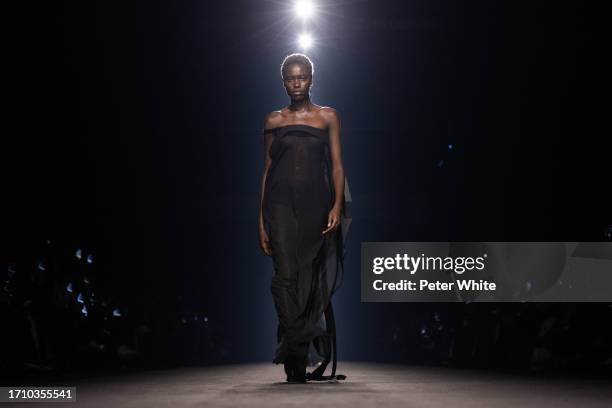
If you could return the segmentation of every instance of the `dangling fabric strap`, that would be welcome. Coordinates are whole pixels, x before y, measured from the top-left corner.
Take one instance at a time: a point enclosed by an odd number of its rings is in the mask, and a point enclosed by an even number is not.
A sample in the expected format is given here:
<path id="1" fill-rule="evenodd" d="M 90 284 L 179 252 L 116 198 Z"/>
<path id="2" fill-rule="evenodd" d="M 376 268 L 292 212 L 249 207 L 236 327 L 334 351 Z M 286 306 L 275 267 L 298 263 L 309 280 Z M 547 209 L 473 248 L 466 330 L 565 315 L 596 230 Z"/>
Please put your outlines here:
<path id="1" fill-rule="evenodd" d="M 325 311 L 326 328 L 330 336 L 330 353 L 320 365 L 311 373 L 307 373 L 307 379 L 313 381 L 342 380 L 346 379 L 346 376 L 341 374 L 336 374 L 337 362 L 337 353 L 336 334 L 335 321 L 331 299 Z M 330 357 L 333 357 L 332 367 L 332 371 L 331 375 L 322 375 L 330 361 Z"/>
<path id="2" fill-rule="evenodd" d="M 326 330 L 329 336 L 330 346 L 330 353 L 312 373 L 307 373 L 307 379 L 316 381 L 329 380 L 342 380 L 346 379 L 346 375 L 340 374 L 336 374 L 337 364 L 337 353 L 336 330 L 335 321 L 331 299 L 331 296 L 324 313 L 326 325 Z M 338 238 L 338 244 L 337 249 L 339 253 L 338 259 L 340 263 L 340 270 L 344 272 L 344 261 L 343 228 L 337 236 Z M 331 358 L 333 358 L 332 371 L 331 375 L 327 376 L 323 375 L 326 368 L 329 363 Z M 332 290 L 332 296 L 337 288 L 335 281 Z"/>

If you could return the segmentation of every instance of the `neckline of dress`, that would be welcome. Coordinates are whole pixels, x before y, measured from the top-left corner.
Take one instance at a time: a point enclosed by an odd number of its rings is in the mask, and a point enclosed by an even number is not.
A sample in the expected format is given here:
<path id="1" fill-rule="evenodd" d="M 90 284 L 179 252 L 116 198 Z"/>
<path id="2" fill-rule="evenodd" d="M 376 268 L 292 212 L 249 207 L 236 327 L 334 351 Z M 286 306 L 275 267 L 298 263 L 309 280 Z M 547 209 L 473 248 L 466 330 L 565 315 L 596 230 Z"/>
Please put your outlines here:
<path id="1" fill-rule="evenodd" d="M 327 133 L 328 130 L 310 125 L 304 124 L 287 124 L 289 125 L 285 125 L 277 127 L 266 129 L 263 130 L 266 131 L 273 131 L 284 128 L 292 126 L 305 127 L 307 127 L 319 131 Z"/>

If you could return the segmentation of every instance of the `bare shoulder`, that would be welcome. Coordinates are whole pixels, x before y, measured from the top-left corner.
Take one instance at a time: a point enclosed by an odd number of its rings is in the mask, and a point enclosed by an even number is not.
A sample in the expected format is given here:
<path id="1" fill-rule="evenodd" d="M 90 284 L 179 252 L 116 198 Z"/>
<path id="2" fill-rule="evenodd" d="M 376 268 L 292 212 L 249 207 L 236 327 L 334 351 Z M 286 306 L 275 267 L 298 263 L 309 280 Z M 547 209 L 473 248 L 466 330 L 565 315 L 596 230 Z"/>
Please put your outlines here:
<path id="1" fill-rule="evenodd" d="M 322 106 L 320 110 L 320 114 L 324 119 L 328 126 L 339 126 L 340 121 L 340 117 L 339 112 L 335 108 L 328 106 Z"/>
<path id="2" fill-rule="evenodd" d="M 264 123 L 264 129 L 269 129 L 274 128 L 280 126 L 282 119 L 282 114 L 280 110 L 276 110 L 269 113 L 265 116 Z"/>

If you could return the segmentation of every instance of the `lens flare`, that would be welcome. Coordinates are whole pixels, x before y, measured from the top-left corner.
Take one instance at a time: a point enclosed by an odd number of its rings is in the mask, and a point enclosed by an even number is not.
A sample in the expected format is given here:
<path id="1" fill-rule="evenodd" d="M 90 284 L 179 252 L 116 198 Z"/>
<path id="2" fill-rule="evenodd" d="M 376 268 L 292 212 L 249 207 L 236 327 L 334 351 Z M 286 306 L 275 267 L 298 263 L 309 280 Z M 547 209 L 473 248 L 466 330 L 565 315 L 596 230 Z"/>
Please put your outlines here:
<path id="1" fill-rule="evenodd" d="M 309 19 L 314 15 L 315 9 L 314 3 L 312 1 L 304 0 L 300 0 L 295 2 L 294 7 L 294 11 L 298 18 L 304 19 Z"/>
<path id="2" fill-rule="evenodd" d="M 298 43 L 301 48 L 306 49 L 310 48 L 312 46 L 313 40 L 310 34 L 306 33 L 302 33 L 298 38 Z"/>

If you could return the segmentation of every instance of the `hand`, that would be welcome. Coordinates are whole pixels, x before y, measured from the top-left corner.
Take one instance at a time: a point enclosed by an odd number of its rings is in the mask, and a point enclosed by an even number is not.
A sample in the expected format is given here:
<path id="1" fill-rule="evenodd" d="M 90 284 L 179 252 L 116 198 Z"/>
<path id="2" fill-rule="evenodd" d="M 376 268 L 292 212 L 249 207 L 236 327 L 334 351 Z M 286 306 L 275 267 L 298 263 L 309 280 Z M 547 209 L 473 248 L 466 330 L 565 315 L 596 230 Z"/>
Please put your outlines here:
<path id="1" fill-rule="evenodd" d="M 330 211 L 328 215 L 328 219 L 327 228 L 323 231 L 323 235 L 330 231 L 335 231 L 339 225 L 340 221 L 340 214 L 341 212 L 339 207 L 333 207 Z"/>
<path id="2" fill-rule="evenodd" d="M 260 227 L 259 232 L 259 240 L 260 248 L 264 253 L 265 255 L 270 256 L 271 256 L 272 252 L 270 244 L 268 235 L 266 231 L 263 227 Z"/>

